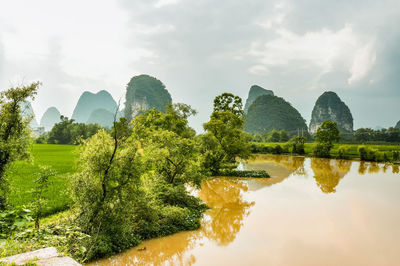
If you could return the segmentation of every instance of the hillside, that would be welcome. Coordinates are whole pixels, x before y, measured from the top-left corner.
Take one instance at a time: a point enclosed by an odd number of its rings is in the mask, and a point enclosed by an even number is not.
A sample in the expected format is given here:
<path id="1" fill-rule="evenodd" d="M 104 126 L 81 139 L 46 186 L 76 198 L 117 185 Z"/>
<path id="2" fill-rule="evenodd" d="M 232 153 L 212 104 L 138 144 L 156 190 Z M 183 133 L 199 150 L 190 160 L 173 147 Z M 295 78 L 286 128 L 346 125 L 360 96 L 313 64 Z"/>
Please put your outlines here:
<path id="1" fill-rule="evenodd" d="M 113 124 L 114 118 L 114 114 L 111 112 L 107 110 L 103 109 L 97 109 L 93 111 L 87 121 L 87 124 L 98 124 L 103 127 L 106 127 L 111 128 Z"/>
<path id="2" fill-rule="evenodd" d="M 155 78 L 148 75 L 140 75 L 132 78 L 127 86 L 125 108 L 125 117 L 130 120 L 140 113 L 141 110 L 147 110 L 153 108 L 165 112 L 165 105 L 172 103 L 172 99 L 170 93 L 165 89 L 165 85 L 159 80 Z"/>
<path id="3" fill-rule="evenodd" d="M 314 134 L 322 123 L 327 120 L 333 121 L 338 124 L 338 129 L 343 132 L 353 132 L 353 118 L 349 108 L 345 103 L 341 101 L 341 100 L 336 93 L 329 91 L 323 93 L 317 100 L 313 109 L 312 114 L 310 125 L 310 133 Z"/>
<path id="4" fill-rule="evenodd" d="M 253 85 L 250 89 L 249 92 L 248 97 L 245 104 L 244 111 L 246 114 L 248 110 L 248 109 L 251 105 L 256 99 L 258 97 L 262 95 L 274 95 L 273 91 L 269 90 L 267 90 L 257 85 Z"/>
<path id="5" fill-rule="evenodd" d="M 267 133 L 273 129 L 280 130 L 284 130 L 288 132 L 292 135 L 296 133 L 299 129 L 307 130 L 307 126 L 304 120 L 298 111 L 282 98 L 270 95 L 261 95 L 251 104 L 245 117 L 246 121 L 245 127 L 245 131 L 252 133 Z"/>

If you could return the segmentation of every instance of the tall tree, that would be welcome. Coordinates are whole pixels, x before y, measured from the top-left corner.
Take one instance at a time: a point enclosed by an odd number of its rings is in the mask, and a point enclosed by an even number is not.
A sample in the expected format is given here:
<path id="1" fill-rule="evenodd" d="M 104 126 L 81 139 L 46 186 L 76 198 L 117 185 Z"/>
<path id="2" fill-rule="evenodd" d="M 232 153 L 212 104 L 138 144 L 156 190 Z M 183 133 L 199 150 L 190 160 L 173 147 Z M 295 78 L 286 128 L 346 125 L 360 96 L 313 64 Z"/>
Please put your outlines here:
<path id="1" fill-rule="evenodd" d="M 203 157 L 203 163 L 205 167 L 210 170 L 213 175 L 217 174 L 221 168 L 228 167 L 234 167 L 237 158 L 246 159 L 250 157 L 250 145 L 248 142 L 248 135 L 243 131 L 244 123 L 241 97 L 228 93 L 224 93 L 224 94 L 217 96 L 214 101 L 214 110 L 210 117 L 210 121 L 203 125 L 206 133 L 200 136 L 199 140 L 201 144 Z"/>
<path id="2" fill-rule="evenodd" d="M 24 119 L 22 116 L 21 104 L 25 103 L 29 99 L 34 99 L 40 84 L 38 81 L 27 86 L 18 87 L 9 89 L 0 93 L 0 209 L 5 207 L 6 201 L 6 195 L 8 191 L 8 184 L 6 176 L 6 171 L 9 165 L 16 160 L 28 157 L 29 153 L 28 148 L 31 142 L 30 135 L 29 126 L 30 119 Z"/>
<path id="3" fill-rule="evenodd" d="M 333 147 L 333 143 L 339 141 L 339 132 L 336 121 L 334 122 L 327 120 L 328 121 L 324 121 L 318 129 L 316 135 L 315 133 L 315 138 L 317 142 L 317 144 L 314 149 L 313 152 L 315 156 L 320 157 L 330 157 L 330 151 Z"/>

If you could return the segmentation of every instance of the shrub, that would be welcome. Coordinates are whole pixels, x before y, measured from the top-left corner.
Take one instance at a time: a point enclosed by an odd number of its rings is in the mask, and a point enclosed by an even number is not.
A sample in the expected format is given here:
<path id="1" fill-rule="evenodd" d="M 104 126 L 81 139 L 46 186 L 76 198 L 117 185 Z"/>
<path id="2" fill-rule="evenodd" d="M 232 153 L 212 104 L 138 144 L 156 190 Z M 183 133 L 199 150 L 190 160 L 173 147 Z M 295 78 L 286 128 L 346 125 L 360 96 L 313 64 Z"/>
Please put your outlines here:
<path id="1" fill-rule="evenodd" d="M 331 144 L 327 143 L 318 143 L 314 146 L 313 150 L 313 154 L 315 157 L 328 158 L 330 157 L 330 150 L 332 146 Z"/>
<path id="2" fill-rule="evenodd" d="M 272 153 L 275 154 L 282 154 L 283 150 L 281 146 L 279 145 L 277 145 L 273 148 Z"/>
<path id="3" fill-rule="evenodd" d="M 381 152 L 375 149 L 370 148 L 366 146 L 360 146 L 358 149 L 359 155 L 360 153 L 360 159 L 363 161 L 377 161 L 375 162 L 382 161 L 387 161 L 388 159 L 388 157 L 386 153 L 385 152 Z"/>
<path id="4" fill-rule="evenodd" d="M 398 161 L 400 156 L 400 152 L 396 151 L 393 151 L 393 161 Z"/>
<path id="5" fill-rule="evenodd" d="M 5 239 L 12 233 L 18 229 L 19 229 L 23 228 L 27 226 L 29 222 L 33 220 L 31 216 L 31 211 L 27 209 L 23 208 L 19 208 L 17 209 L 6 210 L 1 212 L 0 213 L 0 239 Z"/>
<path id="6" fill-rule="evenodd" d="M 349 147 L 347 146 L 340 146 L 338 149 L 338 158 L 343 159 L 348 159 L 349 157 L 348 152 L 349 154 Z"/>
<path id="7" fill-rule="evenodd" d="M 291 144 L 287 144 L 287 143 L 283 145 L 282 148 L 282 152 L 285 153 L 289 153 L 290 145 Z"/>

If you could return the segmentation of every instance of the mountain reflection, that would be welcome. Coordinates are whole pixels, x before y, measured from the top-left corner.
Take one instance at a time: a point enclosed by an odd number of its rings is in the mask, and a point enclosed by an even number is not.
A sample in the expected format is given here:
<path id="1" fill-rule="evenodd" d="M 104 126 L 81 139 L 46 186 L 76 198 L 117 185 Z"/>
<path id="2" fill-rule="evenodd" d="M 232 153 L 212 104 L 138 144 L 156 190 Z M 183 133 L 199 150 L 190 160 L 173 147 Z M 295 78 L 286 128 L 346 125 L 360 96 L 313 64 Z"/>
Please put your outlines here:
<path id="1" fill-rule="evenodd" d="M 352 161 L 344 160 L 336 160 L 316 158 L 311 158 L 311 167 L 314 173 L 314 178 L 318 186 L 322 192 L 327 193 L 332 193 L 336 192 L 336 187 L 339 183 L 340 179 L 341 179 L 349 172 L 351 167 Z"/>

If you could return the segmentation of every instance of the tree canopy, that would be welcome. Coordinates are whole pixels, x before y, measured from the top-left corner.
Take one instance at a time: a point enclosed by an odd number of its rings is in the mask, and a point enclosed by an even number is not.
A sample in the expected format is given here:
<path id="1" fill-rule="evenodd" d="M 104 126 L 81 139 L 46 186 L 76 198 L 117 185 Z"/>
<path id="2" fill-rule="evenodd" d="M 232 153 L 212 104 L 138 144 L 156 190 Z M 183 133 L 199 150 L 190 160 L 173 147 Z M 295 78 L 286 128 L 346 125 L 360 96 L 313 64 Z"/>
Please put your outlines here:
<path id="1" fill-rule="evenodd" d="M 236 158 L 247 159 L 250 155 L 250 147 L 248 141 L 249 136 L 243 131 L 244 122 L 241 98 L 228 93 L 225 93 L 216 97 L 214 101 L 214 110 L 210 117 L 210 121 L 203 125 L 206 133 L 198 137 L 201 144 L 203 159 L 203 164 L 205 168 L 210 170 L 213 175 L 218 174 L 219 170 L 230 165 L 233 167 L 236 163 Z"/>

